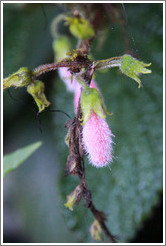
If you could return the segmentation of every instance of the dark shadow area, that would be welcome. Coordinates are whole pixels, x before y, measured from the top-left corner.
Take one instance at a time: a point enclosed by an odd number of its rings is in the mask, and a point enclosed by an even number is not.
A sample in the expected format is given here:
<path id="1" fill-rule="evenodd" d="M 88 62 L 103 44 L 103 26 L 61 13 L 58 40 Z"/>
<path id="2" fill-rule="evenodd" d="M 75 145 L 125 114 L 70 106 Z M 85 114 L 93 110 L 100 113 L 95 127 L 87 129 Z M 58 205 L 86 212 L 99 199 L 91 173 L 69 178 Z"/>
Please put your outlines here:
<path id="1" fill-rule="evenodd" d="M 135 237 L 130 243 L 163 243 L 163 196 L 161 196 L 158 204 L 154 209 L 150 217 L 146 220 L 145 221 L 140 229 L 137 233 Z"/>

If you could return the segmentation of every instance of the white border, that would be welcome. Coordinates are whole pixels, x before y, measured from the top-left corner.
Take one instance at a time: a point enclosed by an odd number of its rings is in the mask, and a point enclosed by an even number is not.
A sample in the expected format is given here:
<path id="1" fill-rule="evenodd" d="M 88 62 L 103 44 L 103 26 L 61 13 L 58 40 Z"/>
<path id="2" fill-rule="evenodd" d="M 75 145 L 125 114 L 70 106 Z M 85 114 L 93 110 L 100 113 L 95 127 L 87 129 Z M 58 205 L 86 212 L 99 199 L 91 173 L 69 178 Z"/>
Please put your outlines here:
<path id="1" fill-rule="evenodd" d="M 1 1 L 1 245 L 3 242 L 3 82 L 2 84 L 3 78 L 3 4 Z"/>
<path id="2" fill-rule="evenodd" d="M 116 243 L 116 245 L 165 245 L 165 164 L 165 111 L 165 59 L 165 1 L 111 1 L 102 1 L 98 0 L 100 1 L 63 1 L 63 3 L 99 3 L 99 2 L 106 3 L 162 3 L 163 5 L 163 207 L 163 218 L 164 216 L 163 225 L 163 243 L 141 243 L 143 244 L 137 243 Z M 101 245 L 114 245 L 110 243 L 3 243 L 3 164 L 2 166 L 3 160 L 3 93 L 1 93 L 1 147 L 1 245 Z M 62 3 L 62 1 L 1 1 L 1 81 L 3 81 L 3 4 L 6 3 L 40 3 L 38 2 L 47 3 Z M 1 82 L 1 92 L 3 92 L 3 85 Z"/>
<path id="3" fill-rule="evenodd" d="M 42 0 L 44 1 L 40 0 L 42 1 L 0 1 L 3 3 L 1 4 L 6 3 L 41 3 L 39 2 L 46 3 L 83 3 L 81 2 L 88 3 L 100 3 L 98 2 L 107 3 L 163 3 L 164 5 L 165 1 L 154 1 L 156 0 L 152 1 L 154 0 L 150 1 L 152 0 L 146 1 L 133 1 L 127 0 L 129 1 L 120 1 L 122 0 L 116 1 L 103 1 L 99 0 L 97 1 L 83 1 L 85 0 L 79 1 L 69 1 L 71 0 L 67 1 L 48 1 Z"/>
<path id="4" fill-rule="evenodd" d="M 164 0 L 163 7 L 163 241 L 165 245 L 165 109 L 165 88 L 165 65 L 166 67 L 165 60 L 165 51 L 166 53 L 165 46 L 165 27 L 166 29 L 165 22 L 165 2 Z"/>

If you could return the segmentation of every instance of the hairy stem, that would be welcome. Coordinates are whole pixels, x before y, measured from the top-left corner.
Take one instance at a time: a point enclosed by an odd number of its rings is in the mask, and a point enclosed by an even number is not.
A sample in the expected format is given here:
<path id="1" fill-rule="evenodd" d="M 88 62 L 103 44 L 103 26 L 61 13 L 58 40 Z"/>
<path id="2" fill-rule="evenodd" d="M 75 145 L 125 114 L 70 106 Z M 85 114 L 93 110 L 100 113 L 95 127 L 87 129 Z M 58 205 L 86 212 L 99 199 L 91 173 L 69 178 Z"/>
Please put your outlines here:
<path id="1" fill-rule="evenodd" d="M 99 223 L 101 227 L 109 242 L 114 243 L 116 242 L 114 237 L 110 231 L 109 230 L 106 224 L 106 216 L 104 212 L 98 210 L 93 203 L 91 191 L 87 188 L 87 185 L 85 173 L 84 159 L 83 158 L 85 153 L 82 144 L 82 126 L 79 119 L 82 117 L 80 102 L 78 108 L 76 117 L 72 120 L 68 121 L 70 122 L 65 125 L 69 128 L 69 156 L 73 156 L 77 159 L 77 163 L 75 168 L 74 175 L 78 175 L 80 183 L 80 187 L 82 188 L 82 197 L 84 198 L 85 202 L 85 206 L 90 209 L 95 218 Z M 69 169 L 68 164 L 67 162 L 67 169 Z"/>
<path id="2" fill-rule="evenodd" d="M 99 70 L 100 69 L 106 69 L 112 67 L 116 67 L 121 65 L 120 59 L 122 58 L 120 57 L 115 57 L 111 58 L 103 60 L 99 60 L 94 62 L 95 68 L 95 69 Z"/>
<path id="3" fill-rule="evenodd" d="M 86 61 L 87 62 L 81 61 L 80 60 L 80 64 L 77 60 L 73 60 L 69 58 L 65 59 L 61 61 L 53 63 L 41 65 L 36 68 L 32 71 L 32 74 L 36 77 L 38 77 L 47 72 L 51 71 L 56 70 L 61 67 L 76 68 L 87 68 L 89 66 L 90 62 Z"/>

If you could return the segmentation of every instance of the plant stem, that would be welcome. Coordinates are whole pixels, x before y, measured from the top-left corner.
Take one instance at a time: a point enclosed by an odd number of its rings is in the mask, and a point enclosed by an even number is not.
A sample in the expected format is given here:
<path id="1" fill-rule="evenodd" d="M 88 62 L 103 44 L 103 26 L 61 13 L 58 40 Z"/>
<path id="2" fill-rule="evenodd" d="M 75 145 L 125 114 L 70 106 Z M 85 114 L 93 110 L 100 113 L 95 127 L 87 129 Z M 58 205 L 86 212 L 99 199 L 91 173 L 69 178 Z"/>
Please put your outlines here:
<path id="1" fill-rule="evenodd" d="M 120 59 L 122 58 L 120 57 L 114 57 L 112 58 L 111 58 L 103 60 L 99 60 L 94 62 L 95 68 L 97 70 L 102 69 L 106 69 L 112 67 L 120 66 L 121 64 Z"/>
<path id="2" fill-rule="evenodd" d="M 78 61 L 73 60 L 69 58 L 68 58 L 66 59 L 65 59 L 61 61 L 53 63 L 41 65 L 36 68 L 32 71 L 32 74 L 36 77 L 38 77 L 47 72 L 51 71 L 56 70 L 61 67 L 76 68 L 76 67 L 79 68 L 87 68 L 89 66 L 90 62 L 89 63 L 87 62 L 82 62 L 78 63 Z"/>
<path id="3" fill-rule="evenodd" d="M 82 195 L 85 201 L 85 206 L 90 209 L 91 212 L 99 223 L 103 231 L 106 236 L 108 241 L 112 243 L 116 243 L 115 239 L 111 232 L 109 230 L 105 222 L 106 220 L 106 216 L 104 212 L 97 210 L 93 202 L 92 197 L 91 191 L 87 188 L 87 185 L 85 173 L 84 159 L 83 158 L 85 153 L 83 148 L 82 145 L 82 126 L 79 119 L 82 117 L 80 103 L 79 101 L 79 106 L 77 112 L 77 114 L 75 118 L 69 121 L 70 122 L 65 125 L 69 128 L 69 155 L 74 156 L 75 156 L 78 161 L 77 162 L 77 166 L 76 164 L 74 175 L 78 175 L 80 183 L 80 187 L 82 187 Z"/>

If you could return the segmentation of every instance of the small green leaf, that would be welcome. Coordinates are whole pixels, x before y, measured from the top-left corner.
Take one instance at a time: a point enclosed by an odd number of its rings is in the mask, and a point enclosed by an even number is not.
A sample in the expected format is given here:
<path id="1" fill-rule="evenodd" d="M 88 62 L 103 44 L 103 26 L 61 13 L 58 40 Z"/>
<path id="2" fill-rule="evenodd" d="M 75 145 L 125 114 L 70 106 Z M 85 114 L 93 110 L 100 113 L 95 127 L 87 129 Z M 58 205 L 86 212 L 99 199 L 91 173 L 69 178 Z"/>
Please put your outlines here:
<path id="1" fill-rule="evenodd" d="M 10 154 L 4 156 L 3 161 L 3 176 L 4 178 L 7 174 L 8 173 L 14 170 L 20 165 L 30 156 L 42 145 L 42 142 L 37 142 L 32 144 L 31 144 L 25 147 L 19 149 L 15 151 Z"/>

